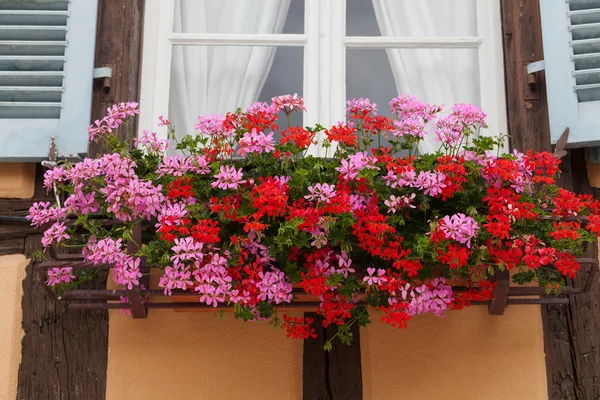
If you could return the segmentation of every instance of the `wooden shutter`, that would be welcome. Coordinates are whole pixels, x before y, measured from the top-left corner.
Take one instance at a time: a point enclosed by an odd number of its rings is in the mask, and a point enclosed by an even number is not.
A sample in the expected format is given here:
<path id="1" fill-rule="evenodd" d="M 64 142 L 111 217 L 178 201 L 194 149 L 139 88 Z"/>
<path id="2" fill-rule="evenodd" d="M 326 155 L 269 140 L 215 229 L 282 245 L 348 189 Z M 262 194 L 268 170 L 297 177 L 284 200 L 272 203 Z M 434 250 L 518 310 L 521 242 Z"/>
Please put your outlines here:
<path id="1" fill-rule="evenodd" d="M 540 0 L 548 98 L 551 140 L 554 144 L 565 129 L 570 128 L 569 147 L 580 147 L 600 144 L 600 80 L 600 0 Z"/>
<path id="2" fill-rule="evenodd" d="M 50 137 L 55 136 L 59 155 L 74 156 L 87 152 L 87 128 L 90 122 L 92 79 L 96 28 L 97 0 L 2 0 L 0 4 L 0 161 L 38 161 L 47 159 Z"/>

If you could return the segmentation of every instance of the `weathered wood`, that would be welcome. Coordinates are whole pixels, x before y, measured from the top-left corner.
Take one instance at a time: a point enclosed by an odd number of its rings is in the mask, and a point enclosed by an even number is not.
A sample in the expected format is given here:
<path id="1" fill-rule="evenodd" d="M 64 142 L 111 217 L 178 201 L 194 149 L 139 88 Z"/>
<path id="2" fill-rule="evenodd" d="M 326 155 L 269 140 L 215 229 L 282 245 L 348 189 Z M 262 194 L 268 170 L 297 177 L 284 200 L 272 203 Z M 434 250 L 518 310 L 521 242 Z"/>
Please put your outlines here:
<path id="1" fill-rule="evenodd" d="M 128 300 L 131 307 L 130 309 L 132 317 L 138 319 L 138 318 L 143 319 L 147 318 L 147 310 L 144 304 L 144 300 L 140 288 L 142 281 L 139 285 L 133 286 L 128 292 Z M 134 254 L 138 252 L 142 242 L 142 225 L 139 223 L 134 226 L 131 239 L 127 244 L 127 248 L 128 254 Z M 144 265 L 140 265 L 140 270 L 145 272 L 146 269 Z"/>
<path id="2" fill-rule="evenodd" d="M 314 328 L 318 338 L 304 340 L 303 349 L 303 373 L 302 377 L 303 387 L 303 400 L 329 400 L 332 398 L 328 380 L 329 367 L 328 362 L 328 355 L 324 352 L 323 347 L 325 343 L 325 330 L 320 322 L 319 316 L 315 313 L 305 313 L 304 316 L 315 319 Z"/>
<path id="3" fill-rule="evenodd" d="M 15 238 L 11 239 L 0 240 L 0 255 L 15 254 L 23 254 L 24 250 L 25 238 Z"/>
<path id="4" fill-rule="evenodd" d="M 100 1 L 97 34 L 95 63 L 97 67 L 109 66 L 113 69 L 110 90 L 105 90 L 99 85 L 95 86 L 92 104 L 92 120 L 101 119 L 106 113 L 106 108 L 115 103 L 127 101 L 139 101 L 139 84 L 141 69 L 141 62 L 144 0 L 104 0 Z M 137 131 L 137 119 L 133 118 L 130 123 L 123 126 L 118 130 L 119 137 L 123 140 L 129 139 L 135 136 Z M 88 154 L 94 158 L 106 150 L 102 143 L 89 142 Z"/>
<path id="5" fill-rule="evenodd" d="M 46 292 L 43 283 L 35 271 L 34 264 L 27 266 L 27 277 L 24 282 L 23 313 L 24 338 L 22 345 L 22 357 L 18 379 L 18 399 L 79 399 L 92 400 L 105 398 L 108 351 L 108 310 L 82 310 L 68 311 L 66 302 L 54 301 Z M 96 44 L 96 66 L 111 66 L 114 72 L 109 91 L 97 87 L 92 95 L 92 119 L 102 118 L 107 107 L 116 102 L 137 100 L 143 16 L 143 0 L 99 0 L 99 7 Z M 25 215 L 31 203 L 14 201 L 4 201 L 10 215 Z M 25 240 L 25 253 L 30 254 L 40 247 L 40 235 L 30 235 Z M 90 289 L 105 289 L 107 272 L 100 270 L 95 280 L 86 286 Z M 42 187 L 40 179 L 37 180 L 34 198 L 50 197 Z M 119 132 L 122 137 L 131 137 L 136 130 L 135 122 Z M 102 153 L 102 147 L 92 143 L 89 150 L 91 157 Z M 44 173 L 39 169 L 38 178 Z"/>
<path id="6" fill-rule="evenodd" d="M 337 326 L 330 326 L 324 330 L 322 326 L 322 317 L 314 313 L 305 313 L 305 317 L 314 318 L 314 326 L 317 339 L 308 339 L 304 340 L 303 359 L 303 400 L 361 400 L 363 396 L 361 357 L 360 348 L 360 333 L 358 325 L 354 324 L 351 329 L 353 336 L 353 343 L 349 346 L 343 344 L 335 338 L 332 342 L 332 348 L 331 352 L 325 352 L 323 347 L 328 338 L 333 338 L 337 331 Z"/>
<path id="7" fill-rule="evenodd" d="M 598 399 L 600 395 L 600 337 L 593 332 L 600 332 L 600 286 L 597 282 L 588 293 L 573 297 L 570 304 L 563 306 L 543 306 L 543 319 L 546 337 L 545 342 L 547 361 L 547 372 L 549 380 L 549 399 L 570 399 L 585 400 Z M 584 153 L 584 149 L 572 149 L 562 162 L 563 175 L 560 182 L 562 187 L 580 193 L 597 194 L 588 182 Z M 590 245 L 584 254 L 588 257 L 598 257 L 598 245 Z M 584 274 L 579 274 L 575 280 L 568 279 L 567 284 L 583 285 L 585 278 Z"/>
<path id="8" fill-rule="evenodd" d="M 489 313 L 492 315 L 503 315 L 508 302 L 508 298 L 510 282 L 510 277 L 509 272 L 506 268 L 505 270 L 498 270 L 494 276 L 494 280 L 496 284 L 495 295 L 489 306 Z"/>
<path id="9" fill-rule="evenodd" d="M 539 0 L 523 1 L 501 0 L 503 36 L 504 58 L 506 85 L 508 128 L 511 148 L 524 150 L 550 150 L 550 141 L 545 76 L 543 71 L 537 73 L 535 91 L 528 84 L 528 77 L 526 71 L 526 64 L 536 61 L 543 60 L 543 54 Z"/>
<path id="10" fill-rule="evenodd" d="M 53 300 L 45 291 L 44 283 L 36 271 L 34 263 L 27 265 L 26 278 L 23 282 L 24 295 L 22 300 L 24 337 L 22 343 L 22 358 L 18 376 L 18 399 L 104 399 L 108 344 L 108 312 L 103 310 L 67 311 L 66 303 Z M 33 252 L 41 248 L 40 235 L 31 235 L 26 239 L 25 252 L 28 256 Z M 101 270 L 99 279 L 89 283 L 86 288 L 97 289 L 105 288 L 106 273 Z"/>
<path id="11" fill-rule="evenodd" d="M 568 305 L 543 305 L 542 310 L 549 400 L 573 400 L 596 399 L 600 397 L 600 391 L 597 383 L 600 373 L 600 336 L 593 333 L 600 332 L 600 286 L 596 282 L 590 293 L 576 296 Z M 502 0 L 502 16 L 508 120 L 511 148 L 521 150 L 550 150 L 550 141 L 544 72 L 537 72 L 535 90 L 530 90 L 525 64 L 543 59 L 543 52 L 539 0 L 525 1 Z M 570 150 L 562 160 L 562 175 L 560 183 L 562 187 L 581 193 L 594 193 L 588 181 L 583 149 Z M 586 253 L 588 257 L 597 258 L 597 246 L 590 246 Z M 567 284 L 581 285 L 585 274 L 581 274 L 573 283 L 568 280 Z"/>

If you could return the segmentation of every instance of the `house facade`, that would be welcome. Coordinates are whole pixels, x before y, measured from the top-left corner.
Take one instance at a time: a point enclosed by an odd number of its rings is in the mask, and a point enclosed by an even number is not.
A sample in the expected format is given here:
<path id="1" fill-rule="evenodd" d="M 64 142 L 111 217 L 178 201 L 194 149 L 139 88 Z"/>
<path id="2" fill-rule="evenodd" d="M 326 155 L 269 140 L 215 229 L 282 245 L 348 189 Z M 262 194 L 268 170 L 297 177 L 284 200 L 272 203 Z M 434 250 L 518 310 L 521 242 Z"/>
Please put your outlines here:
<path id="1" fill-rule="evenodd" d="M 87 125 L 102 116 L 109 105 L 123 101 L 140 101 L 142 113 L 137 123 L 121 128 L 119 136 L 130 139 L 144 129 L 155 129 L 159 116 L 168 116 L 183 133 L 191 133 L 198 114 L 221 113 L 284 93 L 300 93 L 308 109 L 296 123 L 329 125 L 344 119 L 345 99 L 368 96 L 385 110 L 387 101 L 399 93 L 410 93 L 427 102 L 447 105 L 461 102 L 477 104 L 487 112 L 490 134 L 509 134 L 506 149 L 550 150 L 567 127 L 570 131 L 561 184 L 574 191 L 594 194 L 600 175 L 594 156 L 600 138 L 599 47 L 600 1 L 517 0 L 291 0 L 56 0 L 34 1 L 0 0 L 0 97 L 0 236 L 0 275 L 7 288 L 0 296 L 0 355 L 0 398 L 37 399 L 174 399 L 185 398 L 230 399 L 593 399 L 600 395 L 597 379 L 600 374 L 600 287 L 560 305 L 508 305 L 503 315 L 490 315 L 486 306 L 475 306 L 440 319 L 427 316 L 413 320 L 409 329 L 399 330 L 377 323 L 355 330 L 353 346 L 337 346 L 330 354 L 322 351 L 323 330 L 316 341 L 291 340 L 267 325 L 245 324 L 227 315 L 223 322 L 211 312 L 179 312 L 171 310 L 150 310 L 146 319 L 134 319 L 115 310 L 68 310 L 66 304 L 48 297 L 31 254 L 40 247 L 40 236 L 22 220 L 32 202 L 53 197 L 42 189 L 43 161 L 53 160 L 53 152 L 68 157 L 101 155 L 103 146 L 87 142 Z M 104 288 L 107 276 L 99 276 L 93 287 Z"/>

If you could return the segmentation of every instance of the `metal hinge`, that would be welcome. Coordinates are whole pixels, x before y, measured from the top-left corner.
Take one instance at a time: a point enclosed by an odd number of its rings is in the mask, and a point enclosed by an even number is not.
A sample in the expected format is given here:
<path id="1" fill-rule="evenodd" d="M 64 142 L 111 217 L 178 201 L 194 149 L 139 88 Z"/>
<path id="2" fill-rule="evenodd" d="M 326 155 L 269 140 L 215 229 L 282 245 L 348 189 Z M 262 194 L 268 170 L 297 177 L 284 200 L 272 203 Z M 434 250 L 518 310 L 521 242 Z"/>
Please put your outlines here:
<path id="1" fill-rule="evenodd" d="M 112 68 L 110 67 L 101 67 L 99 68 L 95 68 L 93 71 L 93 79 L 95 80 L 102 79 L 102 88 L 105 90 L 109 90 L 111 85 L 112 72 Z"/>
<path id="2" fill-rule="evenodd" d="M 545 70 L 545 63 L 544 59 L 539 61 L 527 64 L 527 83 L 531 91 L 535 91 L 537 86 L 538 81 L 537 80 L 536 73 Z"/>

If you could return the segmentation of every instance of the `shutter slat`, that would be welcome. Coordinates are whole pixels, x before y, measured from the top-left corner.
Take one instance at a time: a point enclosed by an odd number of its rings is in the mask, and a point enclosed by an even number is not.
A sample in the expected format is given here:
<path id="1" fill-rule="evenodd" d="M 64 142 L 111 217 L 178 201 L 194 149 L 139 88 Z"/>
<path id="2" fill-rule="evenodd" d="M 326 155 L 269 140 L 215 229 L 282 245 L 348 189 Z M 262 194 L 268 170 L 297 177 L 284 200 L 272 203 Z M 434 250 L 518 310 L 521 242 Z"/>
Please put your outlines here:
<path id="1" fill-rule="evenodd" d="M 600 8 L 591 9 L 578 11 L 573 11 L 568 13 L 569 18 L 570 16 L 571 25 L 576 25 L 583 24 L 594 23 L 600 19 Z"/>
<path id="2" fill-rule="evenodd" d="M 571 31 L 573 39 L 577 41 L 578 40 L 593 39 L 600 38 L 600 23 L 587 23 L 589 24 L 584 24 L 572 26 L 569 28 Z"/>
<path id="3" fill-rule="evenodd" d="M 61 102 L 20 102 L 0 101 L 0 118 L 25 119 L 38 119 L 59 118 L 61 110 Z"/>
<path id="4" fill-rule="evenodd" d="M 13 10 L 0 10 L 0 25 L 49 25 L 66 26 L 67 23 L 68 11 L 56 11 L 36 10 L 32 11 L 20 10 L 17 11 Z"/>
<path id="5" fill-rule="evenodd" d="M 22 41 L 0 40 L 0 55 L 28 55 L 32 54 L 37 55 L 64 55 L 67 42 L 65 41 Z"/>
<path id="6" fill-rule="evenodd" d="M 0 128 L 0 161 L 39 161 L 47 158 L 47 147 L 51 136 L 55 137 L 59 151 L 63 154 L 81 154 L 87 151 L 87 129 L 90 119 L 92 80 L 97 9 L 97 0 L 0 0 Z"/>
<path id="7" fill-rule="evenodd" d="M 598 117 L 600 113 L 600 0 L 539 0 L 543 39 L 551 139 L 552 143 L 556 143 L 566 128 L 570 129 L 568 147 L 592 146 L 600 144 L 600 125 Z"/>
<path id="8" fill-rule="evenodd" d="M 592 69 L 578 70 L 573 72 L 573 75 L 576 76 L 582 76 L 595 74 L 599 74 L 600 72 L 600 68 L 595 68 L 597 69 Z"/>
<path id="9" fill-rule="evenodd" d="M 11 102 L 60 102 L 63 89 L 62 87 L 42 86 L 38 87 L 34 86 L 2 86 L 0 89 L 0 101 Z"/>
<path id="10" fill-rule="evenodd" d="M 47 26 L 31 25 L 0 25 L 0 40 L 5 40 L 9 41 L 13 40 L 52 41 L 65 41 L 66 37 L 66 26 L 55 26 L 51 25 Z"/>
<path id="11" fill-rule="evenodd" d="M 0 3 L 0 9 L 10 11 L 10 10 L 27 11 L 67 11 L 69 6 L 69 0 L 47 0 L 43 1 L 37 0 L 2 0 Z"/>
<path id="12" fill-rule="evenodd" d="M 600 38 L 593 38 L 595 39 L 575 40 L 571 41 L 570 43 L 573 49 L 573 53 L 576 55 L 580 54 L 595 53 L 600 52 Z"/>
<path id="13" fill-rule="evenodd" d="M 63 71 L 17 71 L 13 72 L 9 71 L 0 71 L 0 87 L 5 86 L 39 86 L 47 87 L 49 86 L 62 87 L 64 75 Z"/>
<path id="14" fill-rule="evenodd" d="M 600 53 L 590 53 L 577 55 L 572 56 L 571 59 L 575 66 L 575 71 L 579 70 L 592 69 L 600 68 Z"/>

